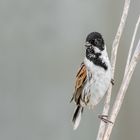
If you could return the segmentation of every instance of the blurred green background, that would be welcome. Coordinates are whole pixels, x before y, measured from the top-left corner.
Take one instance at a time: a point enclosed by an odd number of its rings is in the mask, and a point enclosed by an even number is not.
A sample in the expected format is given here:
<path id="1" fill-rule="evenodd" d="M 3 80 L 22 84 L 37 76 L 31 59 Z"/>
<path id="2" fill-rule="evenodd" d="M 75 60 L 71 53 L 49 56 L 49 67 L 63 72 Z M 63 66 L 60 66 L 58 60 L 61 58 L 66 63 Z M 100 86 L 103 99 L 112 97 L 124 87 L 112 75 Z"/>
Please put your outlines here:
<path id="1" fill-rule="evenodd" d="M 84 57 L 85 51 L 83 47 L 86 35 L 93 31 L 97 31 L 103 34 L 107 47 L 110 56 L 112 42 L 116 33 L 120 20 L 124 2 L 124 0 L 55 0 L 11 0 L 1 0 L 0 3 L 0 140 L 72 140 L 95 140 L 96 138 L 100 121 L 97 116 L 102 113 L 103 101 L 93 110 L 85 110 L 80 126 L 76 132 L 72 130 L 71 118 L 75 106 L 74 103 L 69 103 L 71 97 L 74 89 L 74 79 L 78 68 Z M 140 63 L 137 66 L 120 112 L 111 136 L 111 140 L 139 140 L 140 136 L 140 91 L 140 77 L 139 73 L 140 69 Z M 124 32 L 121 40 L 118 55 L 115 78 L 115 83 L 112 101 L 114 100 L 122 79 L 126 59 L 134 27 L 140 12 L 140 0 L 132 0 L 128 18 Z M 140 36 L 140 31 L 139 29 L 137 36 L 135 46 Z"/>

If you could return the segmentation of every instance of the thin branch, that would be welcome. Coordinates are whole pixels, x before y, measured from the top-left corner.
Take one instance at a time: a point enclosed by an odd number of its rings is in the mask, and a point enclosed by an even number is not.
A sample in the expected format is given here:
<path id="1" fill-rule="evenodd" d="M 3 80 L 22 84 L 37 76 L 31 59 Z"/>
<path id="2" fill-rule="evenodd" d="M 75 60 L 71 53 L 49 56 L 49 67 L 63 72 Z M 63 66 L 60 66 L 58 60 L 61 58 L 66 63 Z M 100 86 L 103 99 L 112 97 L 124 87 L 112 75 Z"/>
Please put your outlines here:
<path id="1" fill-rule="evenodd" d="M 114 104 L 112 109 L 110 117 L 110 121 L 114 122 L 113 123 L 112 125 L 112 123 L 108 123 L 107 128 L 106 126 L 106 130 L 104 134 L 103 140 L 109 140 L 112 130 L 113 127 L 117 116 L 123 102 L 124 97 L 127 89 L 129 85 L 131 78 L 137 63 L 140 58 L 140 39 L 139 41 L 136 48 L 131 61 L 127 71 L 126 75 L 123 80 L 120 88 L 118 93 Z"/>
<path id="2" fill-rule="evenodd" d="M 117 53 L 120 40 L 123 30 L 125 26 L 126 19 L 127 17 L 130 4 L 130 0 L 125 0 L 124 8 L 123 11 L 120 23 L 118 29 L 118 30 L 116 34 L 115 38 L 113 42 L 112 49 L 111 58 L 112 74 L 112 78 L 114 79 L 115 68 L 116 62 Z M 110 106 L 110 102 L 112 89 L 112 85 L 110 85 L 110 86 L 107 93 L 104 105 L 103 112 L 102 114 L 104 115 L 108 115 L 109 110 Z M 104 135 L 106 124 L 102 121 L 101 121 L 97 137 L 97 140 L 102 140 Z"/>
<path id="3" fill-rule="evenodd" d="M 123 12 L 121 19 L 121 20 L 117 33 L 115 37 L 115 39 L 113 43 L 112 50 L 111 60 L 112 64 L 111 62 L 112 66 L 112 74 L 114 77 L 115 67 L 116 62 L 117 52 L 118 48 L 120 39 L 124 28 L 125 26 L 126 19 L 128 14 L 128 12 L 130 5 L 130 0 L 125 0 L 125 2 Z"/>
<path id="4" fill-rule="evenodd" d="M 127 62 L 125 68 L 125 72 L 124 77 L 126 75 L 130 62 L 131 57 L 133 48 L 136 35 L 140 22 L 140 14 L 136 24 L 133 35 L 130 47 L 128 55 Z"/>

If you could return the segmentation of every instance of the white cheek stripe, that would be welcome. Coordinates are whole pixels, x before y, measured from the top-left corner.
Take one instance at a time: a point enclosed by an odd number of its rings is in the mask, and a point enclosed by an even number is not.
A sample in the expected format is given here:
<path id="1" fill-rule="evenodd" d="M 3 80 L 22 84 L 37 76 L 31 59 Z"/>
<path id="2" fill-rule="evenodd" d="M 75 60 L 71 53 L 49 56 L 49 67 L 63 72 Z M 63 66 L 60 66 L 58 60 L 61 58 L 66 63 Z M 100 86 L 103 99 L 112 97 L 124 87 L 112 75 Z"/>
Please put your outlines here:
<path id="1" fill-rule="evenodd" d="M 95 53 L 101 53 L 101 50 L 99 48 L 95 47 L 94 48 Z"/>

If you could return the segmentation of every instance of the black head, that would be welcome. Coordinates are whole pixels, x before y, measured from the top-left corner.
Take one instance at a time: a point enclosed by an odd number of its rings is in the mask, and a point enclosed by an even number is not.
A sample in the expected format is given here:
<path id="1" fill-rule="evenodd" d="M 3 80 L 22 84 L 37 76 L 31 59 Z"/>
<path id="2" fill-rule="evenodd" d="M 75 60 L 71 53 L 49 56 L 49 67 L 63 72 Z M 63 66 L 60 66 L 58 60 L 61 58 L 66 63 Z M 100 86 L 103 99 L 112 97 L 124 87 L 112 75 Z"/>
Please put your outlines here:
<path id="1" fill-rule="evenodd" d="M 104 42 L 103 38 L 101 34 L 97 32 L 93 32 L 89 34 L 86 39 L 86 43 L 88 43 L 87 48 L 89 46 L 93 46 L 94 48 L 94 46 L 100 49 L 101 51 L 104 50 Z"/>
<path id="2" fill-rule="evenodd" d="M 104 46 L 104 41 L 101 34 L 97 32 L 93 32 L 89 34 L 86 39 L 86 45 L 84 46 L 88 47 L 86 49 L 86 58 L 91 61 L 96 65 L 101 67 L 105 70 L 107 70 L 108 67 L 107 67 L 106 63 L 102 60 L 101 55 L 103 54 L 100 52 L 103 51 L 105 47 Z M 98 48 L 100 50 L 98 53 L 95 48 Z"/>

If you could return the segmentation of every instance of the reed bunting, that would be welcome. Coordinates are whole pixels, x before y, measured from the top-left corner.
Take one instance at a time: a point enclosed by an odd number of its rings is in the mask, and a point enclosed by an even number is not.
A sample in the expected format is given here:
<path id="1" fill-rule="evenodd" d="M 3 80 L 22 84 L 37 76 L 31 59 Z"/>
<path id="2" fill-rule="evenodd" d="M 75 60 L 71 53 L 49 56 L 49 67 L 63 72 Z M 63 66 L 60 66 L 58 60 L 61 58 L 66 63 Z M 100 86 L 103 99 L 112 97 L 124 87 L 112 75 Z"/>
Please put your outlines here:
<path id="1" fill-rule="evenodd" d="M 110 84 L 111 80 L 111 74 L 112 76 L 111 69 L 110 60 L 109 60 L 105 44 L 103 38 L 101 34 L 97 32 L 92 32 L 87 36 L 85 44 L 86 50 L 86 52 L 84 60 L 81 65 L 76 76 L 75 89 L 73 96 L 71 100 L 72 101 L 74 100 L 76 104 L 76 108 L 72 119 L 73 125 L 73 129 L 77 129 L 77 128 L 79 125 L 81 118 L 82 112 L 83 114 L 84 107 L 93 108 L 99 103 L 105 94 Z"/>

